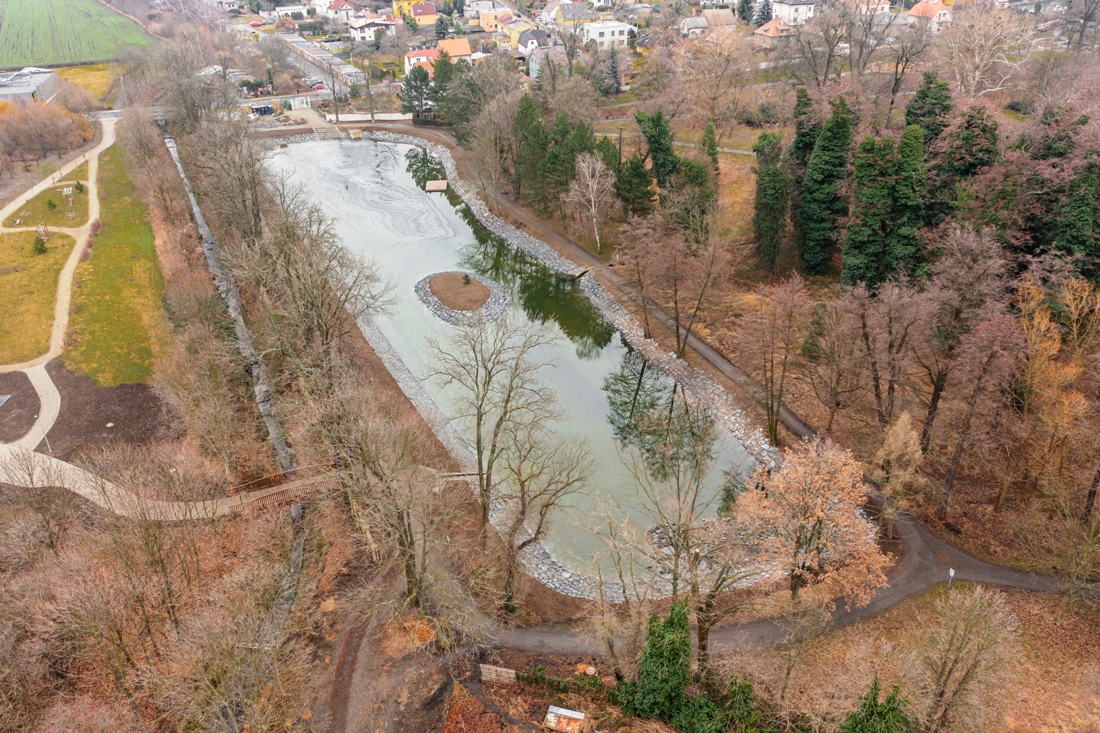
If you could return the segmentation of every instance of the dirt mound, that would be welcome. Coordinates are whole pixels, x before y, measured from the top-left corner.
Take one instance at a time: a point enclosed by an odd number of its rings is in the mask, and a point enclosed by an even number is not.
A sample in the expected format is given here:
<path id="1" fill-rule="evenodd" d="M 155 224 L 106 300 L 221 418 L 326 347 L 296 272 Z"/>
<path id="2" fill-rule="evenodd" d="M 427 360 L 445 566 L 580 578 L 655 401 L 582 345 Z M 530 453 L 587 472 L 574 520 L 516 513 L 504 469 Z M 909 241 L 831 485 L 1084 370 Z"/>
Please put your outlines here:
<path id="1" fill-rule="evenodd" d="M 430 291 L 443 305 L 452 310 L 463 311 L 475 311 L 482 307 L 488 300 L 490 296 L 490 291 L 487 286 L 477 280 L 466 275 L 451 273 L 434 276 L 429 282 Z"/>
<path id="2" fill-rule="evenodd" d="M 383 652 L 392 658 L 399 659 L 404 657 L 436 639 L 435 629 L 428 623 L 421 619 L 413 618 L 398 620 L 392 623 L 385 628 L 382 635 L 381 646 Z"/>

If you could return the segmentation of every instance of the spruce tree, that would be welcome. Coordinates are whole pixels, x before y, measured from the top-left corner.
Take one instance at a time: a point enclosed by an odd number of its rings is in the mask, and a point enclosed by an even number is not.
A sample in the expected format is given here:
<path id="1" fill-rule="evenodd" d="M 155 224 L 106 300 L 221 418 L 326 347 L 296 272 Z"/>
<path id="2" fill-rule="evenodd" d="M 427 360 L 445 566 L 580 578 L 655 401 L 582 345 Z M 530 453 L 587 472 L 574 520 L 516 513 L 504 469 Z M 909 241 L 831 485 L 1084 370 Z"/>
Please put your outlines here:
<path id="1" fill-rule="evenodd" d="M 774 266 L 786 221 L 792 178 L 780 167 L 781 149 L 780 136 L 776 133 L 761 133 L 753 149 L 756 154 L 757 166 L 755 170 L 757 177 L 753 225 L 762 265 L 770 271 Z"/>
<path id="2" fill-rule="evenodd" d="M 414 66 L 405 77 L 403 87 L 396 95 L 401 103 L 401 111 L 421 117 L 424 109 L 432 94 L 432 86 L 428 72 L 422 66 Z"/>
<path id="3" fill-rule="evenodd" d="M 837 733 L 916 733 L 919 727 L 917 719 L 909 710 L 909 701 L 899 696 L 899 690 L 896 685 L 886 698 L 879 702 L 879 684 L 876 676 L 867 694 L 860 698 L 858 708 L 849 715 Z"/>
<path id="4" fill-rule="evenodd" d="M 449 25 L 446 19 L 443 15 L 439 15 L 436 20 L 433 27 L 435 38 L 438 40 L 442 40 L 447 38 L 449 29 Z"/>
<path id="5" fill-rule="evenodd" d="M 869 135 L 860 145 L 856 153 L 853 166 L 854 190 L 854 203 L 843 253 L 843 269 L 841 281 L 851 286 L 862 282 L 873 288 L 887 276 L 887 241 L 892 223 L 893 190 L 897 167 L 893 138 L 877 139 Z"/>
<path id="6" fill-rule="evenodd" d="M 918 88 L 905 110 L 906 125 L 918 125 L 922 131 L 925 147 L 930 146 L 949 124 L 949 117 L 953 107 L 949 85 L 945 82 L 938 80 L 934 72 L 926 72 L 924 76 L 922 85 Z"/>
<path id="7" fill-rule="evenodd" d="M 998 160 L 1000 156 L 998 126 L 996 120 L 981 107 L 975 106 L 968 110 L 950 132 L 946 144 L 929 166 L 928 186 L 929 194 L 926 221 L 932 225 L 940 224 L 954 209 L 961 184 Z"/>
<path id="8" fill-rule="evenodd" d="M 916 276 L 922 261 L 922 249 L 917 235 L 924 225 L 925 213 L 924 209 L 927 196 L 926 175 L 923 154 L 924 133 L 918 125 L 909 125 L 905 130 L 897 149 L 897 178 L 894 186 L 891 216 L 892 227 L 887 243 L 887 253 L 886 270 L 888 275 L 900 272 Z"/>
<path id="9" fill-rule="evenodd" d="M 818 119 L 808 92 L 804 87 L 797 87 L 796 92 L 796 100 L 793 112 L 793 116 L 795 124 L 795 137 L 788 151 L 788 157 L 792 166 L 796 171 L 796 179 L 801 182 L 801 172 L 805 169 L 821 131 L 821 125 Z"/>
<path id="10" fill-rule="evenodd" d="M 536 101 L 529 95 L 525 94 L 519 102 L 514 124 L 515 150 L 513 164 L 513 177 L 514 189 L 517 197 L 527 195 L 527 187 L 537 187 L 539 172 L 538 168 L 549 144 L 549 139 Z"/>
<path id="11" fill-rule="evenodd" d="M 1059 212 L 1055 245 L 1058 250 L 1081 256 L 1080 260 L 1075 263 L 1085 276 L 1095 281 L 1100 271 L 1100 164 L 1091 161 L 1081 169 L 1068 185 L 1068 194 Z"/>
<path id="12" fill-rule="evenodd" d="M 652 114 L 637 111 L 635 118 L 647 143 L 648 155 L 652 164 L 652 171 L 660 189 L 667 189 L 673 176 L 680 170 L 680 160 L 675 154 L 673 148 L 673 137 L 667 122 L 664 118 L 662 110 L 658 110 Z"/>
<path id="13" fill-rule="evenodd" d="M 608 64 L 605 72 L 602 76 L 599 91 L 605 96 L 613 96 L 618 94 L 621 90 L 618 60 L 618 54 L 615 47 L 611 47 L 608 57 Z"/>
<path id="14" fill-rule="evenodd" d="M 594 148 L 600 155 L 606 166 L 617 176 L 621 166 L 618 149 L 614 142 L 608 137 L 601 137 L 596 143 Z"/>
<path id="15" fill-rule="evenodd" d="M 810 157 L 802 184 L 799 222 L 802 234 L 802 266 L 807 274 L 820 274 L 824 271 L 835 245 L 839 229 L 837 219 L 846 212 L 847 204 L 840 191 L 841 185 L 847 174 L 847 166 L 852 134 L 849 111 L 844 100 L 840 98 L 833 106 L 833 114 L 824 126 Z"/>
<path id="16" fill-rule="evenodd" d="M 753 4 L 752 0 L 738 0 L 736 12 L 739 19 L 748 24 L 753 18 Z"/>
<path id="17" fill-rule="evenodd" d="M 431 100 L 439 107 L 443 107 L 455 75 L 455 65 L 447 51 L 441 51 L 440 55 L 433 67 Z"/>
<path id="18" fill-rule="evenodd" d="M 708 121 L 704 129 L 700 145 L 707 156 L 712 160 L 715 170 L 719 169 L 718 149 L 715 128 L 712 121 Z"/>
<path id="19" fill-rule="evenodd" d="M 773 17 L 773 8 L 770 0 L 761 0 L 757 6 L 754 19 L 754 26 L 758 28 L 770 21 Z"/>
<path id="20" fill-rule="evenodd" d="M 646 167 L 644 159 L 638 155 L 634 155 L 621 166 L 615 185 L 616 192 L 623 205 L 624 215 L 643 217 L 647 216 L 653 212 L 653 192 L 651 186 L 653 178 L 650 172 Z"/>

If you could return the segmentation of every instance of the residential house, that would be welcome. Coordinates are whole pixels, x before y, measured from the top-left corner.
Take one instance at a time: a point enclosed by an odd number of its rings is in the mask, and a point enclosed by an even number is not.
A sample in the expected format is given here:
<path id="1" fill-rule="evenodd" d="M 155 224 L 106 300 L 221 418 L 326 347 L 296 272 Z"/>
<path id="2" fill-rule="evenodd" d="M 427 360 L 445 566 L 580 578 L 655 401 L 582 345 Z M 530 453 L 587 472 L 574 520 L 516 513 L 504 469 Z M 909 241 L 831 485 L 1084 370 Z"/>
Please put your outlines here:
<path id="1" fill-rule="evenodd" d="M 889 0 L 855 0 L 860 14 L 863 15 L 879 15 L 890 12 L 891 5 Z"/>
<path id="2" fill-rule="evenodd" d="M 952 17 L 950 10 L 944 3 L 933 0 L 924 0 L 915 5 L 907 13 L 906 21 L 909 26 L 924 25 L 931 34 L 938 34 L 951 23 Z"/>
<path id="3" fill-rule="evenodd" d="M 463 14 L 465 18 L 470 19 L 476 18 L 482 13 L 490 12 L 501 8 L 494 0 L 471 0 L 465 3 Z"/>
<path id="4" fill-rule="evenodd" d="M 0 73 L 0 102 L 8 102 L 17 100 L 34 101 L 48 101 L 53 98 L 61 88 L 61 80 L 56 70 L 33 67 L 28 67 L 19 71 L 7 73 Z"/>
<path id="5" fill-rule="evenodd" d="M 425 1 L 413 4 L 412 9 L 411 16 L 417 23 L 420 28 L 433 26 L 439 16 L 436 7 L 434 3 Z"/>
<path id="6" fill-rule="evenodd" d="M 793 31 L 792 27 L 778 17 L 773 17 L 771 20 L 754 30 L 753 35 L 753 45 L 762 48 L 771 48 L 778 42 L 780 38 L 790 35 Z"/>
<path id="7" fill-rule="evenodd" d="M 513 21 L 513 14 L 511 9 L 505 8 L 496 8 L 496 9 L 485 12 L 479 14 L 479 22 L 483 30 L 489 33 L 496 33 L 501 31 L 501 25 Z"/>
<path id="8" fill-rule="evenodd" d="M 536 18 L 537 22 L 541 25 L 546 26 L 554 26 L 557 9 L 564 0 L 550 0 L 542 9 Z"/>
<path id="9" fill-rule="evenodd" d="M 703 10 L 702 15 L 706 18 L 709 28 L 726 27 L 735 27 L 737 24 L 737 19 L 733 11 L 728 8 L 710 9 Z"/>
<path id="10" fill-rule="evenodd" d="M 582 44 L 587 44 L 590 40 L 595 41 L 599 49 L 607 49 L 614 46 L 621 47 L 626 47 L 633 27 L 625 23 L 614 21 L 601 21 L 583 24 L 579 30 Z"/>
<path id="11" fill-rule="evenodd" d="M 349 24 L 350 34 L 355 41 L 364 42 L 375 40 L 377 31 L 382 30 L 384 34 L 392 37 L 396 35 L 396 26 L 398 21 L 391 15 L 381 17 L 370 14 L 363 17 L 353 19 Z"/>
<path id="12" fill-rule="evenodd" d="M 226 12 L 240 12 L 246 10 L 248 7 L 247 3 L 242 0 L 214 0 L 214 4 Z"/>
<path id="13" fill-rule="evenodd" d="M 420 66 L 432 73 L 435 62 L 439 59 L 440 51 L 436 48 L 430 49 L 419 49 L 410 51 L 405 55 L 404 64 L 404 69 L 406 75 L 416 66 Z"/>
<path id="14" fill-rule="evenodd" d="M 347 24 L 349 24 L 356 12 L 356 8 L 347 0 L 332 0 L 325 8 L 322 12 L 324 17 Z"/>
<path id="15" fill-rule="evenodd" d="M 501 31 L 491 35 L 491 42 L 496 44 L 497 48 L 502 51 L 512 51 L 511 36 L 501 30 Z"/>
<path id="16" fill-rule="evenodd" d="M 781 18 L 786 23 L 792 27 L 804 23 L 814 16 L 815 12 L 816 0 L 773 0 L 773 17 Z"/>
<path id="17" fill-rule="evenodd" d="M 700 36 L 707 30 L 708 26 L 707 19 L 703 16 L 693 16 L 684 18 L 679 25 L 680 31 L 683 36 L 690 38 L 695 38 Z"/>
<path id="18" fill-rule="evenodd" d="M 580 2 L 563 2 L 558 6 L 555 18 L 554 23 L 559 29 L 575 29 L 585 24 L 593 22 L 598 18 L 589 11 L 586 3 Z"/>
<path id="19" fill-rule="evenodd" d="M 406 16 L 412 17 L 412 6 L 421 0 L 392 0 L 392 8 L 394 17 L 400 19 Z"/>
<path id="20" fill-rule="evenodd" d="M 472 57 L 473 53 L 468 39 L 463 37 L 441 40 L 437 42 L 437 50 L 448 54 L 452 61 L 456 61 L 460 59 L 464 59 L 472 62 Z"/>
<path id="21" fill-rule="evenodd" d="M 519 37 L 523 32 L 534 28 L 535 26 L 529 22 L 521 19 L 512 18 L 513 20 L 503 25 L 501 31 L 508 34 L 511 48 L 518 49 L 519 45 Z"/>
<path id="22" fill-rule="evenodd" d="M 528 59 L 533 55 L 538 48 L 545 48 L 550 46 L 550 38 L 548 33 L 544 30 L 535 28 L 526 30 L 520 34 L 515 48 L 524 52 Z"/>
<path id="23" fill-rule="evenodd" d="M 286 5 L 275 7 L 268 16 L 276 19 L 285 17 L 292 18 L 297 15 L 299 19 L 306 19 L 309 15 L 310 8 L 305 5 Z"/>
<path id="24" fill-rule="evenodd" d="M 543 68 L 549 63 L 554 63 L 563 69 L 567 67 L 568 63 L 563 46 L 555 45 L 556 46 L 540 47 L 528 55 L 528 74 L 533 80 L 537 80 Z"/>

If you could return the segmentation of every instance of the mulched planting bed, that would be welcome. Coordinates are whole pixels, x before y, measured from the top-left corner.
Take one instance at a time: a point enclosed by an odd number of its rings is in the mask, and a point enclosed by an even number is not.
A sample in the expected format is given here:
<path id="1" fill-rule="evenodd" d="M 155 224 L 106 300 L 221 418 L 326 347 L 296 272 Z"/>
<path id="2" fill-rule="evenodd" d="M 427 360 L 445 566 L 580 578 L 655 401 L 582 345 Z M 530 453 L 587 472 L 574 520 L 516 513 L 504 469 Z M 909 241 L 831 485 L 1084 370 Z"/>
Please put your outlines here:
<path id="1" fill-rule="evenodd" d="M 0 406 L 0 442 L 13 442 L 27 433 L 34 424 L 34 416 L 39 410 L 40 401 L 27 376 L 21 372 L 0 373 L 0 395 L 10 395 L 9 399 Z"/>

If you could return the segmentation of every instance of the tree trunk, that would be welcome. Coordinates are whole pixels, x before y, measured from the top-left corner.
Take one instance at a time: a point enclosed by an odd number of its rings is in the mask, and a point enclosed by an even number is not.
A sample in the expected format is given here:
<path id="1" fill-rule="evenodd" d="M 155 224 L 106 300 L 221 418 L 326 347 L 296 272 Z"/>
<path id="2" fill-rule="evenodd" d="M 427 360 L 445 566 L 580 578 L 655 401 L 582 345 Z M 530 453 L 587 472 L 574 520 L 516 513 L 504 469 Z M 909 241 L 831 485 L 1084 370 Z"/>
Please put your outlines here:
<path id="1" fill-rule="evenodd" d="M 933 386 L 933 390 L 931 396 L 922 431 L 921 442 L 921 448 L 924 455 L 929 453 L 932 429 L 937 413 L 939 404 L 945 387 L 947 376 L 947 369 L 941 369 L 937 373 Z"/>
<path id="2" fill-rule="evenodd" d="M 1092 515 L 1098 488 L 1100 488 L 1100 468 L 1098 468 L 1091 483 L 1082 517 L 1082 522 L 1087 525 L 1091 522 Z"/>

